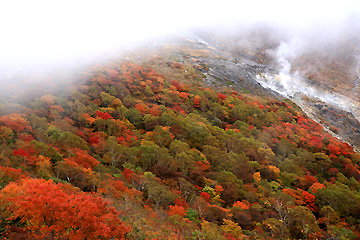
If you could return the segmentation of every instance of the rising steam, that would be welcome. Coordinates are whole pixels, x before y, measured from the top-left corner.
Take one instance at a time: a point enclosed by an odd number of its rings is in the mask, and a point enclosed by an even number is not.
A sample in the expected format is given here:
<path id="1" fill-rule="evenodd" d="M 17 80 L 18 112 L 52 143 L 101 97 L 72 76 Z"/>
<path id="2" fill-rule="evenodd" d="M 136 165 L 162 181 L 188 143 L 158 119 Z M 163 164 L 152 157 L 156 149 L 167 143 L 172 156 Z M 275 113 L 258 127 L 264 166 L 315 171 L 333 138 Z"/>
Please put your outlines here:
<path id="1" fill-rule="evenodd" d="M 320 89 L 316 87 L 302 76 L 302 74 L 292 68 L 292 63 L 301 55 L 304 50 L 309 49 L 309 46 L 306 46 L 304 40 L 294 39 L 290 42 L 281 42 L 279 46 L 274 50 L 270 50 L 269 52 L 274 58 L 279 69 L 278 73 L 265 72 L 258 75 L 256 80 L 264 87 L 270 89 L 286 98 L 291 99 L 300 105 L 301 105 L 303 95 L 315 99 L 317 99 L 325 103 L 333 105 L 345 111 L 352 113 L 357 120 L 360 121 L 360 107 L 357 101 L 352 98 L 343 95 L 333 91 L 329 91 L 325 89 Z M 360 81 L 359 71 L 360 67 L 360 56 L 355 56 L 357 62 L 356 70 L 357 78 L 353 86 L 357 89 Z M 333 41 L 337 41 L 337 39 L 332 39 Z"/>

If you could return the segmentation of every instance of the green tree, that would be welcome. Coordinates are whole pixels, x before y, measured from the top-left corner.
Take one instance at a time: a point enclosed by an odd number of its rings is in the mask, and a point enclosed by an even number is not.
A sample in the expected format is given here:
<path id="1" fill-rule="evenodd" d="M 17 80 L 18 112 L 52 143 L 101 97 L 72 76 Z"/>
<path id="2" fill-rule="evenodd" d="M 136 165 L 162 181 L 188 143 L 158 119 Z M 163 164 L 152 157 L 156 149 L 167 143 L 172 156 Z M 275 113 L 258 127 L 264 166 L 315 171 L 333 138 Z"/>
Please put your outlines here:
<path id="1" fill-rule="evenodd" d="M 105 152 L 104 155 L 103 160 L 105 163 L 109 163 L 113 166 L 116 167 L 120 166 L 125 162 L 126 158 L 126 154 L 127 150 L 126 147 L 123 146 L 117 143 L 117 141 L 115 137 L 109 137 L 106 142 L 104 148 Z"/>
<path id="2" fill-rule="evenodd" d="M 62 132 L 58 138 L 57 143 L 65 147 L 66 149 L 77 148 L 88 151 L 89 149 L 86 142 L 80 137 L 72 133 L 73 132 L 65 131 L 67 132 Z"/>
<path id="3" fill-rule="evenodd" d="M 108 107 L 115 99 L 115 97 L 111 95 L 110 94 L 105 92 L 101 92 L 100 95 L 102 106 Z"/>
<path id="4" fill-rule="evenodd" d="M 147 174 L 149 175 L 145 175 L 146 179 L 146 181 L 145 185 L 148 198 L 155 206 L 155 210 L 157 211 L 161 205 L 167 205 L 174 201 L 176 196 L 171 192 L 169 187 L 160 183 L 159 184 L 159 179 L 156 178 L 152 175 Z"/>

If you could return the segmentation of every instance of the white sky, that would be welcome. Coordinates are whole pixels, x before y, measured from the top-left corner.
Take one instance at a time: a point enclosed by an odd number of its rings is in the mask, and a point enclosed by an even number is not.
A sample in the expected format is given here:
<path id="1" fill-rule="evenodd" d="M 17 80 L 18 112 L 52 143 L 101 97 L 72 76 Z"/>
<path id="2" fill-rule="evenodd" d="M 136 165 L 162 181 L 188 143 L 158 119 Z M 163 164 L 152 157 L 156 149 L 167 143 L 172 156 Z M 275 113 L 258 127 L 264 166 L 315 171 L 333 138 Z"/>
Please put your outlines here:
<path id="1" fill-rule="evenodd" d="M 352 14 L 360 14 L 360 1 L 305 0 L 299 1 L 286 0 L 278 1 L 271 0 L 257 1 L 248 0 L 244 1 L 210 1 L 198 0 L 158 1 L 154 0 L 140 1 L 111 1 L 101 0 L 95 1 L 71 0 L 45 0 L 41 1 L 33 0 L 20 1 L 16 0 L 2 0 L 0 4 L 0 63 L 27 62 L 70 58 L 76 56 L 85 56 L 89 54 L 98 53 L 122 45 L 182 31 L 195 27 L 222 26 L 260 22 L 279 24 L 295 31 L 305 31 L 310 28 L 317 27 L 325 27 L 331 29 Z"/>

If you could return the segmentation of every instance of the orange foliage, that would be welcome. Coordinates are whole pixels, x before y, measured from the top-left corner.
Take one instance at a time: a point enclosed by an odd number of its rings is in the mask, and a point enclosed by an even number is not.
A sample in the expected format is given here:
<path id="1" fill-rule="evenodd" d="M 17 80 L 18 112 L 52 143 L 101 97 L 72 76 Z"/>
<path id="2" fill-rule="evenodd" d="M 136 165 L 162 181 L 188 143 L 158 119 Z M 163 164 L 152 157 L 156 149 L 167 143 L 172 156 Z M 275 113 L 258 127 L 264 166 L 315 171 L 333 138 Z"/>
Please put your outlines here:
<path id="1" fill-rule="evenodd" d="M 187 203 L 186 203 L 185 199 L 181 197 L 182 198 L 177 199 L 174 201 L 175 205 L 177 205 L 183 207 L 185 210 L 186 212 L 189 208 L 189 204 Z"/>
<path id="2" fill-rule="evenodd" d="M 161 112 L 158 106 L 156 105 L 154 106 L 153 107 L 149 109 L 149 113 L 153 116 L 158 116 L 162 113 Z"/>
<path id="3" fill-rule="evenodd" d="M 32 129 L 28 122 L 25 118 L 24 119 L 22 114 L 13 113 L 11 114 L 0 117 L 0 125 L 2 122 L 2 124 L 16 132 L 21 132 L 25 130 L 31 131 Z"/>
<path id="4" fill-rule="evenodd" d="M 144 103 L 140 103 L 139 105 L 139 103 L 135 105 L 135 107 L 141 114 L 145 114 L 149 109 Z"/>
<path id="5" fill-rule="evenodd" d="M 185 208 L 181 206 L 175 205 L 176 206 L 171 205 L 170 204 L 169 209 L 167 212 L 170 216 L 177 215 L 184 217 L 186 214 Z"/>
<path id="6" fill-rule="evenodd" d="M 195 108 L 199 108 L 200 107 L 200 103 L 199 98 L 201 98 L 197 95 L 194 100 L 193 104 Z"/>
<path id="7" fill-rule="evenodd" d="M 34 141 L 34 137 L 31 135 L 26 133 L 22 133 L 19 135 L 19 139 L 23 141 L 28 143 L 32 141 L 33 139 Z"/>
<path id="8" fill-rule="evenodd" d="M 184 101 L 188 99 L 189 94 L 184 92 L 180 92 L 179 95 L 183 100 Z"/>
<path id="9" fill-rule="evenodd" d="M 0 182 L 3 181 L 16 181 L 23 178 L 27 176 L 26 172 L 24 173 L 21 169 L 17 169 L 10 167 L 6 167 L 0 166 Z"/>
<path id="10" fill-rule="evenodd" d="M 254 180 L 257 182 L 259 182 L 261 180 L 261 176 L 260 172 L 255 172 L 253 175 Z"/>
<path id="11" fill-rule="evenodd" d="M 203 162 L 200 161 L 196 162 L 196 166 L 202 171 L 204 172 L 210 169 L 210 167 L 211 167 L 209 162 L 206 160 Z"/>
<path id="12" fill-rule="evenodd" d="M 82 117 L 86 120 L 85 121 L 89 123 L 90 124 L 94 123 L 96 119 L 92 117 L 91 118 L 88 114 L 84 113 L 83 113 Z"/>
<path id="13" fill-rule="evenodd" d="M 244 200 L 240 201 L 238 201 L 234 202 L 233 207 L 238 207 L 242 209 L 249 209 L 250 207 L 250 203 L 248 201 Z"/>
<path id="14" fill-rule="evenodd" d="M 99 163 L 96 159 L 89 155 L 90 154 L 86 151 L 75 148 L 71 150 L 72 154 L 74 154 L 75 155 L 67 158 L 71 161 L 77 162 L 76 163 L 78 164 L 83 166 L 83 167 L 92 169 L 96 167 Z"/>
<path id="15" fill-rule="evenodd" d="M 218 99 L 222 101 L 226 99 L 227 96 L 223 94 L 219 93 L 218 95 Z"/>
<path id="16" fill-rule="evenodd" d="M 31 232 L 33 237 L 37 239 L 54 238 L 87 239 L 95 239 L 116 237 L 120 239 L 125 239 L 125 234 L 132 230 L 131 228 L 120 221 L 118 217 L 119 213 L 105 200 L 99 197 L 93 197 L 92 195 L 81 192 L 74 194 L 69 194 L 62 189 L 63 184 L 54 184 L 51 180 L 47 181 L 42 179 L 24 179 L 20 184 L 12 183 L 5 187 L 1 192 L 1 201 L 10 213 L 7 220 L 13 220 L 19 218 L 25 229 Z"/>

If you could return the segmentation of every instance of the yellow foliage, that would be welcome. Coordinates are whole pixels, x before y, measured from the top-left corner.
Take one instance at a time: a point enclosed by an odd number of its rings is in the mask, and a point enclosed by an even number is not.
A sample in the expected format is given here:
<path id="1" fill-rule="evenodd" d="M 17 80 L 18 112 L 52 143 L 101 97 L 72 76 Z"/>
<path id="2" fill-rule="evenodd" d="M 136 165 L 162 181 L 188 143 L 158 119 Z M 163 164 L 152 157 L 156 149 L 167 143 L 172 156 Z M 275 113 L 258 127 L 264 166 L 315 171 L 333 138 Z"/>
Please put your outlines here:
<path id="1" fill-rule="evenodd" d="M 260 172 L 255 172 L 253 176 L 254 180 L 258 182 L 262 179 L 261 178 Z"/>
<path id="2" fill-rule="evenodd" d="M 115 109 L 121 106 L 122 105 L 122 101 L 120 99 L 116 98 L 111 102 L 110 107 Z"/>
<path id="3" fill-rule="evenodd" d="M 233 221 L 225 219 L 223 219 L 223 225 L 220 227 L 222 231 L 226 234 L 230 234 L 234 236 L 235 238 L 240 239 L 245 235 L 242 234 L 242 230 L 241 227 L 237 224 L 239 223 L 234 223 Z"/>
<path id="4" fill-rule="evenodd" d="M 280 174 L 280 169 L 278 167 L 271 165 L 268 166 L 270 170 L 271 169 L 276 175 L 278 175 Z"/>

